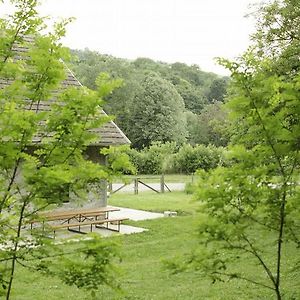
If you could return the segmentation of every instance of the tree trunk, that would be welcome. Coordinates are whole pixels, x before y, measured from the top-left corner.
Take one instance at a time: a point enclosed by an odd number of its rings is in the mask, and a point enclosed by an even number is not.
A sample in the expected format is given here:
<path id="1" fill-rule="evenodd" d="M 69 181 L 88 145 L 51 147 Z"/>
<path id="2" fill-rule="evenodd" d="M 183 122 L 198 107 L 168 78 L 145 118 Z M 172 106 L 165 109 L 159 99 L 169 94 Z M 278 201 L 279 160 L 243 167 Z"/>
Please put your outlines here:
<path id="1" fill-rule="evenodd" d="M 6 294 L 6 300 L 9 300 L 11 295 L 12 286 L 14 278 L 14 275 L 17 257 L 17 253 L 19 245 L 19 239 L 21 235 L 21 230 L 23 219 L 24 213 L 28 202 L 26 201 L 29 199 L 25 198 L 20 213 L 17 231 L 16 239 L 14 244 L 13 255 L 11 265 L 11 271 L 9 280 L 8 287 Z"/>
<path id="2" fill-rule="evenodd" d="M 281 300 L 280 287 L 281 264 L 282 248 L 283 238 L 283 234 L 285 222 L 285 214 L 286 194 L 286 190 L 287 186 L 286 185 L 286 181 L 284 181 L 284 183 L 283 188 L 284 188 L 281 202 L 280 211 L 279 230 L 278 240 L 277 245 L 277 267 L 276 282 L 275 289 L 277 297 L 277 300 Z"/>

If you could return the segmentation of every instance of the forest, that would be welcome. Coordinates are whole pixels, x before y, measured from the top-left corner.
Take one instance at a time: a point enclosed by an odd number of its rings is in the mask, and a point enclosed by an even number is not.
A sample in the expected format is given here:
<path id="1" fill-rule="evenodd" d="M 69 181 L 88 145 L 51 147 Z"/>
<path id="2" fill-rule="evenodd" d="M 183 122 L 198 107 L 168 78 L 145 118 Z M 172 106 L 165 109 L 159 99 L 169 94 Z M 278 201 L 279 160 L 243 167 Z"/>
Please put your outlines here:
<path id="1" fill-rule="evenodd" d="M 132 61 L 115 57 L 86 49 L 84 50 L 73 50 L 70 68 L 82 84 L 92 89 L 96 88 L 95 81 L 99 73 L 104 73 L 102 77 L 103 82 L 112 79 L 117 80 L 119 86 L 105 98 L 104 110 L 115 117 L 115 121 L 132 142 L 132 147 L 136 149 L 148 148 L 153 142 L 175 142 L 179 145 L 186 143 L 193 145 L 199 144 L 221 146 L 225 146 L 228 141 L 228 133 L 226 127 L 227 114 L 223 106 L 230 77 L 223 77 L 213 73 L 203 72 L 197 64 L 189 66 L 183 63 L 178 62 L 171 64 L 155 61 L 148 58 L 138 58 Z"/>

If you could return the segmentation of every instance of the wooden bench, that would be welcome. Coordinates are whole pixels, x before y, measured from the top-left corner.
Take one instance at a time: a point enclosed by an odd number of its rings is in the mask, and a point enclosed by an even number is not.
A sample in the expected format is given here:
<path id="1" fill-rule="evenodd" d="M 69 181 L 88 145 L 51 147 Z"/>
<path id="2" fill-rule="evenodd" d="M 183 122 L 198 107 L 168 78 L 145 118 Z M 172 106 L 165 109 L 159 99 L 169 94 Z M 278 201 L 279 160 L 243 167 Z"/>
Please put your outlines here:
<path id="1" fill-rule="evenodd" d="M 106 229 L 112 230 L 115 231 L 120 232 L 120 228 L 121 222 L 130 219 L 128 218 L 114 218 L 110 219 L 96 220 L 91 221 L 75 222 L 71 223 L 67 223 L 55 225 L 51 225 L 47 226 L 54 232 L 54 239 L 57 229 L 66 228 L 70 231 L 72 231 L 78 233 L 85 234 L 87 233 L 80 230 L 82 226 L 85 226 L 90 225 L 90 230 L 92 233 L 93 226 L 94 224 L 96 228 L 101 228 L 101 226 L 97 226 L 97 225 L 106 224 Z M 108 227 L 109 224 L 114 224 L 118 226 L 118 228 L 117 229 L 113 229 Z M 72 229 L 72 227 L 78 227 L 78 230 Z"/>

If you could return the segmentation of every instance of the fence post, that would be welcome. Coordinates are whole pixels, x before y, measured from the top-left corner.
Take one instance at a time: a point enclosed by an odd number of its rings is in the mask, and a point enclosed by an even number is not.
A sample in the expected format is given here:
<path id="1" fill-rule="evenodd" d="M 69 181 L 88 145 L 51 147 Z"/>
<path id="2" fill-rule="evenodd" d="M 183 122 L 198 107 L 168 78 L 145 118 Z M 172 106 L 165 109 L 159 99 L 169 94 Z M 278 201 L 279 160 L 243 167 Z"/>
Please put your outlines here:
<path id="1" fill-rule="evenodd" d="M 134 181 L 134 194 L 136 194 L 137 196 L 138 192 L 138 178 L 135 178 Z"/>
<path id="2" fill-rule="evenodd" d="M 111 194 L 112 190 L 112 182 L 109 182 L 108 187 L 108 192 L 110 192 Z"/>
<path id="3" fill-rule="evenodd" d="M 160 187 L 161 193 L 164 193 L 165 191 L 165 187 L 164 174 L 162 174 L 161 177 L 160 183 Z"/>
<path id="4" fill-rule="evenodd" d="M 100 204 L 102 207 L 106 207 L 107 205 L 107 181 L 103 179 L 101 180 L 100 181 Z"/>

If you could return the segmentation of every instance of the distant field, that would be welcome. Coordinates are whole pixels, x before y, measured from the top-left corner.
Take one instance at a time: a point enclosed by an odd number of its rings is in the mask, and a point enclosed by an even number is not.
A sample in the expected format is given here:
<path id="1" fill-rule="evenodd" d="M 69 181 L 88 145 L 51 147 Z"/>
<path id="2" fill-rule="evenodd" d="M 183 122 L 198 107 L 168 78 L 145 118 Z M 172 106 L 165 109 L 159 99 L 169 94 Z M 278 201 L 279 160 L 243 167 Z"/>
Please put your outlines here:
<path id="1" fill-rule="evenodd" d="M 164 218 L 137 222 L 129 221 L 129 224 L 150 229 L 147 232 L 125 236 L 118 236 L 110 238 L 120 244 L 122 261 L 117 263 L 120 269 L 119 280 L 122 287 L 122 293 L 117 293 L 106 287 L 101 288 L 96 299 L 115 300 L 226 300 L 276 299 L 272 292 L 263 288 L 241 281 L 235 280 L 214 284 L 199 272 L 193 271 L 171 275 L 169 271 L 164 268 L 163 260 L 177 259 L 197 248 L 198 243 L 197 236 L 199 223 L 205 216 L 197 212 L 198 203 L 192 200 L 191 196 L 181 192 L 176 192 L 161 194 L 157 194 L 149 192 L 137 195 L 123 194 L 114 194 L 109 200 L 109 204 L 155 211 L 174 210 L 179 212 L 179 216 L 174 218 Z M 52 278 L 44 277 L 39 274 L 25 270 L 19 265 L 16 279 L 15 290 L 12 300 L 33 300 L 45 299 L 49 300 L 66 299 L 89 299 L 86 292 L 78 289 L 61 284 L 58 280 Z M 292 300 L 300 299 L 300 271 L 297 276 L 291 275 L 290 270 L 294 265 L 294 259 L 300 253 L 291 251 L 283 269 L 282 283 L 288 293 L 286 299 Z M 251 276 L 258 280 L 264 281 L 266 277 L 263 272 L 255 267 L 255 263 L 251 257 L 244 257 L 243 261 L 237 261 L 230 269 L 244 272 L 247 276 Z M 260 237 L 263 243 L 269 247 L 269 257 L 272 252 L 270 235 L 261 236 L 259 232 L 253 229 L 255 235 Z"/>

